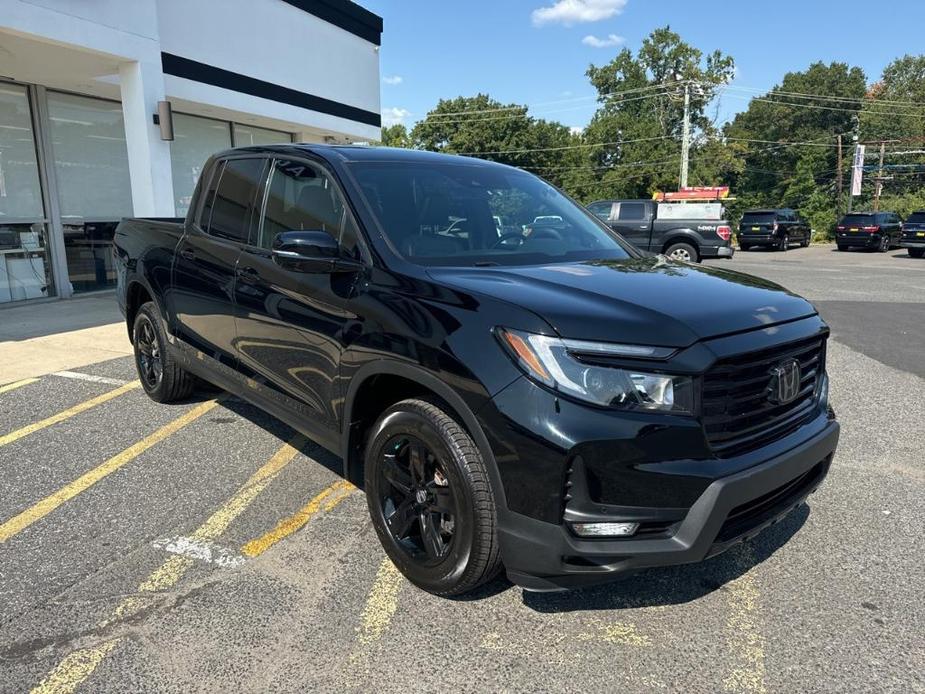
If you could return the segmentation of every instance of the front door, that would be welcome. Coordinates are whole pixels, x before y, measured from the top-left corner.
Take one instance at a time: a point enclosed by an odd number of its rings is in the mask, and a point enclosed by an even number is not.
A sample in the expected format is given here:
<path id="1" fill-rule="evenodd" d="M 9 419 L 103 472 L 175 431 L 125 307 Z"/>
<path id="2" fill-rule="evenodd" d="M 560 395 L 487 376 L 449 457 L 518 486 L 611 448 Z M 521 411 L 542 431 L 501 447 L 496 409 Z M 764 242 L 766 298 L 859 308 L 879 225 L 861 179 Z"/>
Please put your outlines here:
<path id="1" fill-rule="evenodd" d="M 346 333 L 358 318 L 350 310 L 358 275 L 354 273 L 315 273 L 283 268 L 274 261 L 271 251 L 274 238 L 280 232 L 323 230 L 339 240 L 345 255 L 354 256 L 358 253 L 356 227 L 332 178 L 320 166 L 304 161 L 275 160 L 272 165 L 260 221 L 255 230 L 254 242 L 244 250 L 239 261 L 235 294 L 238 307 L 238 335 L 236 344 L 242 368 L 252 372 L 273 389 L 299 401 L 329 425 L 334 423 L 332 399 Z"/>
<path id="2" fill-rule="evenodd" d="M 176 321 L 175 330 L 178 337 L 193 347 L 231 367 L 236 363 L 234 340 L 236 332 L 234 298 L 234 288 L 238 258 L 250 232 L 259 183 L 267 161 L 255 158 L 239 158 L 218 162 L 206 191 L 204 204 L 197 220 L 188 222 L 186 232 L 176 249 L 170 299 L 172 312 Z"/>

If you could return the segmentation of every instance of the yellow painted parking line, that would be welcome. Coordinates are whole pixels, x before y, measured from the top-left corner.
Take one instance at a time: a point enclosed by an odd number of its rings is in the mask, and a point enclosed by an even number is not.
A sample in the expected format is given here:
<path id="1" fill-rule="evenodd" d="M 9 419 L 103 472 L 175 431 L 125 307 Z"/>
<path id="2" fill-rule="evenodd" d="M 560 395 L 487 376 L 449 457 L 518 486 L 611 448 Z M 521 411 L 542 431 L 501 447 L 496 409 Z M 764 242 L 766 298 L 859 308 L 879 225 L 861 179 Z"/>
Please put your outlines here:
<path id="1" fill-rule="evenodd" d="M 728 645 L 735 659 L 735 666 L 723 682 L 725 691 L 759 694 L 767 692 L 765 681 L 765 662 L 764 639 L 756 622 L 760 606 L 760 594 L 755 576 L 751 571 L 747 571 L 728 584 L 726 593 L 729 601 L 729 610 L 727 621 Z M 736 561 L 743 570 L 749 569 L 755 564 L 754 551 L 749 545 L 741 545 L 736 551 Z"/>
<path id="2" fill-rule="evenodd" d="M 218 400 L 210 400 L 199 405 L 156 431 L 60 489 L 19 514 L 0 525 L 0 545 L 34 523 L 54 511 L 67 501 L 85 491 L 104 478 L 126 465 L 148 449 L 167 438 L 211 410 L 218 404 Z"/>
<path id="3" fill-rule="evenodd" d="M 379 639 L 388 628 L 397 607 L 399 592 L 404 583 L 404 578 L 390 559 L 386 558 L 379 567 L 375 581 L 367 599 L 362 616 L 362 621 L 359 638 L 362 643 L 369 644 Z"/>
<path id="4" fill-rule="evenodd" d="M 329 511 L 342 501 L 357 488 L 345 480 L 341 480 L 326 488 L 295 514 L 279 523 L 275 528 L 264 535 L 245 544 L 241 549 L 241 553 L 249 557 L 255 557 L 261 554 L 280 541 L 302 528 L 314 516 L 321 510 Z"/>
<path id="5" fill-rule="evenodd" d="M 200 540 L 215 540 L 246 509 L 267 486 L 295 457 L 305 442 L 304 437 L 297 435 L 277 451 L 272 458 L 250 477 L 244 485 L 191 535 Z M 77 650 L 62 660 L 37 687 L 32 690 L 33 694 L 70 694 L 91 675 L 107 655 L 124 637 L 118 637 L 101 645 Z M 174 586 L 194 563 L 188 556 L 173 555 L 147 577 L 139 586 L 138 591 L 142 593 L 166 590 Z M 131 596 L 121 601 L 112 615 L 99 626 L 103 627 L 136 614 L 146 603 L 139 596 Z"/>
<path id="6" fill-rule="evenodd" d="M 82 649 L 71 654 L 39 685 L 31 690 L 33 694 L 71 694 L 86 679 L 117 644 L 119 640 L 113 640 L 92 648 Z"/>
<path id="7" fill-rule="evenodd" d="M 0 394 L 5 393 L 30 384 L 38 381 L 38 378 L 28 378 L 10 383 L 0 386 Z"/>
<path id="8" fill-rule="evenodd" d="M 140 382 L 134 381 L 108 392 L 85 401 L 45 419 L 14 431 L 0 437 L 0 447 L 6 445 L 38 431 L 58 423 L 109 401 L 140 386 Z"/>

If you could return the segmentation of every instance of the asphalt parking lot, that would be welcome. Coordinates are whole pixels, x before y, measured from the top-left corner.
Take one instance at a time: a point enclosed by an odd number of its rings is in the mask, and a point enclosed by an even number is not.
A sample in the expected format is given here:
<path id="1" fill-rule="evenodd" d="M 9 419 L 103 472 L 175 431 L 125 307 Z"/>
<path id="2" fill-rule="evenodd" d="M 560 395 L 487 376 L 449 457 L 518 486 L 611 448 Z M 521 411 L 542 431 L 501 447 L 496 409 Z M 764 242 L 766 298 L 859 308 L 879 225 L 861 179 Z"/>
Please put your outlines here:
<path id="1" fill-rule="evenodd" d="M 530 594 L 499 580 L 468 600 L 437 599 L 404 582 L 384 557 L 370 524 L 362 494 L 339 479 L 340 461 L 270 417 L 234 398 L 207 391 L 174 407 L 154 404 L 136 386 L 130 357 L 0 387 L 0 691 L 186 692 L 191 691 L 535 691 L 632 692 L 925 691 L 925 476 L 921 424 L 924 420 L 925 264 L 901 254 L 838 253 L 825 246 L 779 253 L 753 252 L 710 263 L 771 278 L 810 298 L 834 329 L 829 358 L 833 404 L 843 424 L 841 445 L 828 480 L 807 504 L 754 540 L 703 564 L 647 572 L 609 586 L 569 593 Z"/>

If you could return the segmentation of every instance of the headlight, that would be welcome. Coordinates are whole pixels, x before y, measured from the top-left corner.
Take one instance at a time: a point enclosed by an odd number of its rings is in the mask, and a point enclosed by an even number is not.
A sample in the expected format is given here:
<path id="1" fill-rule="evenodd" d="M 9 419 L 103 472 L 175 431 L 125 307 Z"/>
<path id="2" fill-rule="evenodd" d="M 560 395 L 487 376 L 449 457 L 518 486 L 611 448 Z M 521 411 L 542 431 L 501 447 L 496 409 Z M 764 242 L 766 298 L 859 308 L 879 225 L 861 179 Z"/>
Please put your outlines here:
<path id="1" fill-rule="evenodd" d="M 689 414 L 693 413 L 693 387 L 691 377 L 655 373 L 643 370 L 610 367 L 592 363 L 596 360 L 618 357 L 664 359 L 676 351 L 670 348 L 565 340 L 559 338 L 500 328 L 496 331 L 502 344 L 528 376 L 563 394 L 598 405 L 630 410 L 645 410 Z"/>

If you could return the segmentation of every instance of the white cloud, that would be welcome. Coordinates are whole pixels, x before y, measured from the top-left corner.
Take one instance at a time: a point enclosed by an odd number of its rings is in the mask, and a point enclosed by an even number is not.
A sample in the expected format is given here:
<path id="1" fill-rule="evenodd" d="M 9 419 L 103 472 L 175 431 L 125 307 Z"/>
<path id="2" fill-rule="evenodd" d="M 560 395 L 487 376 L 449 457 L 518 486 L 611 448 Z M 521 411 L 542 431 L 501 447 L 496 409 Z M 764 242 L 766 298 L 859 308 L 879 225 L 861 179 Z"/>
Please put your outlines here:
<path id="1" fill-rule="evenodd" d="M 398 124 L 404 124 L 405 119 L 411 115 L 411 112 L 406 109 L 398 107 L 390 107 L 382 110 L 382 124 L 387 127 Z"/>
<path id="2" fill-rule="evenodd" d="M 403 82 L 403 78 L 397 74 L 392 76 L 387 76 L 382 79 L 383 83 L 387 85 L 398 85 Z"/>
<path id="3" fill-rule="evenodd" d="M 571 126 L 569 129 L 571 134 L 574 135 L 581 135 L 584 131 L 584 127 L 582 126 Z"/>
<path id="4" fill-rule="evenodd" d="M 596 36 L 592 35 L 585 36 L 582 40 L 582 44 L 596 48 L 601 48 L 612 47 L 620 45 L 626 40 L 622 37 L 611 33 L 604 38 L 600 38 Z"/>
<path id="5" fill-rule="evenodd" d="M 534 10 L 531 15 L 532 21 L 535 26 L 539 26 L 549 23 L 559 23 L 569 26 L 573 24 L 599 21 L 613 17 L 621 13 L 629 0 L 557 0 L 553 5 L 541 7 Z"/>

